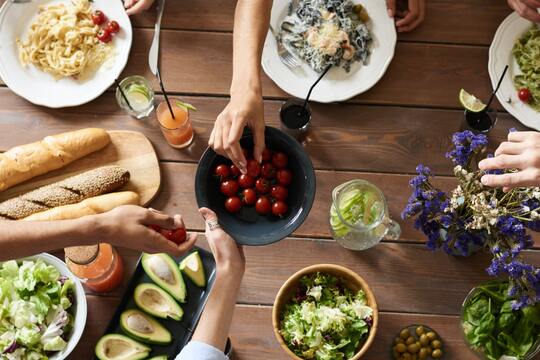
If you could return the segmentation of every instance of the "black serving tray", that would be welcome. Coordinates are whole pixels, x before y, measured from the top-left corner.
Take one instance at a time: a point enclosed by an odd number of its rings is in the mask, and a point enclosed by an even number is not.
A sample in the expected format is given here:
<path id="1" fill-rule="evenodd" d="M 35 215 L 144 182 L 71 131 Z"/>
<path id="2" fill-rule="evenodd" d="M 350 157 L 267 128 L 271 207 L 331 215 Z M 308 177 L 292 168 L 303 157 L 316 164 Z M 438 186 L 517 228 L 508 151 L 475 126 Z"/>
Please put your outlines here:
<path id="1" fill-rule="evenodd" d="M 168 319 L 161 319 L 155 318 L 171 332 L 173 339 L 170 345 L 158 345 L 144 344 L 151 347 L 152 351 L 149 357 L 161 355 L 167 355 L 169 359 L 174 359 L 181 350 L 190 340 L 206 303 L 211 288 L 215 279 L 216 271 L 216 265 L 212 254 L 204 249 L 195 247 L 190 252 L 180 257 L 173 258 L 178 264 L 192 252 L 198 251 L 203 264 L 207 280 L 207 284 L 206 288 L 200 288 L 193 284 L 189 278 L 182 273 L 183 278 L 186 285 L 187 292 L 186 303 L 180 305 L 185 312 L 181 321 L 176 321 Z M 116 333 L 125 335 L 129 337 L 120 327 L 120 316 L 125 310 L 138 308 L 133 299 L 133 294 L 136 287 L 142 283 L 154 283 L 143 270 L 140 258 L 126 290 L 122 297 L 121 301 L 104 334 L 111 334 Z M 94 360 L 98 360 L 98 358 L 94 356 Z"/>

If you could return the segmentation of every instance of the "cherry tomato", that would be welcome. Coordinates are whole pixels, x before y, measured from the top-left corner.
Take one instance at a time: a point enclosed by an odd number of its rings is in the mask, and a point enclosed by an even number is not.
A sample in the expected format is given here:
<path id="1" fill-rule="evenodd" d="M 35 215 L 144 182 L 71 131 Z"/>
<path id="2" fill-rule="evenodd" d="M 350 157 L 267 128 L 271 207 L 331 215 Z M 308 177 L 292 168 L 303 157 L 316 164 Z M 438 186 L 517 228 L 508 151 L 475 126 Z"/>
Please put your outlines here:
<path id="1" fill-rule="evenodd" d="M 261 215 L 266 215 L 270 213 L 271 211 L 272 205 L 269 199 L 265 196 L 261 196 L 256 202 L 255 207 L 256 212 Z"/>
<path id="2" fill-rule="evenodd" d="M 284 215 L 287 211 L 288 209 L 287 205 L 284 201 L 278 200 L 272 206 L 272 211 L 273 215 L 280 216 L 280 217 Z"/>
<path id="3" fill-rule="evenodd" d="M 292 173 L 290 170 L 286 169 L 279 169 L 276 174 L 277 180 L 280 185 L 287 186 L 291 183 L 292 179 Z"/>
<path id="4" fill-rule="evenodd" d="M 233 178 L 237 178 L 241 173 L 239 169 L 236 165 L 234 165 L 234 164 L 230 166 L 230 176 Z"/>
<path id="5" fill-rule="evenodd" d="M 228 198 L 227 198 L 225 202 L 225 207 L 228 212 L 232 213 L 236 213 L 240 211 L 242 207 L 242 202 L 238 196 L 233 196 Z"/>
<path id="6" fill-rule="evenodd" d="M 264 178 L 260 178 L 256 180 L 255 184 L 255 188 L 259 194 L 265 194 L 269 192 L 270 190 L 270 182 L 268 181 L 269 180 Z"/>
<path id="7" fill-rule="evenodd" d="M 276 174 L 276 169 L 272 163 L 264 163 L 261 167 L 261 174 L 264 178 L 268 179 L 272 179 L 275 178 Z"/>
<path id="8" fill-rule="evenodd" d="M 261 168 L 259 164 L 256 160 L 252 159 L 249 159 L 247 162 L 247 174 L 252 177 L 255 178 L 259 176 L 260 174 Z"/>
<path id="9" fill-rule="evenodd" d="M 111 33 L 106 29 L 100 29 L 96 36 L 100 42 L 107 43 L 111 41 L 112 39 Z"/>
<path id="10" fill-rule="evenodd" d="M 263 151 L 262 156 L 262 163 L 266 163 L 271 162 L 272 157 L 272 153 L 269 149 L 265 148 Z"/>
<path id="11" fill-rule="evenodd" d="M 271 196 L 277 200 L 285 201 L 288 196 L 288 189 L 281 185 L 276 185 L 271 188 Z"/>
<path id="12" fill-rule="evenodd" d="M 106 29 L 112 34 L 118 33 L 120 29 L 120 27 L 117 21 L 111 20 L 113 21 L 109 21 L 106 26 Z"/>
<path id="13" fill-rule="evenodd" d="M 234 196 L 238 193 L 239 187 L 238 183 L 234 180 L 226 180 L 220 184 L 220 190 L 222 194 L 229 197 Z"/>
<path id="14" fill-rule="evenodd" d="M 250 176 L 245 174 L 241 174 L 238 179 L 238 183 L 240 187 L 244 189 L 248 188 L 252 188 L 255 182 L 255 180 L 254 178 Z"/>
<path id="15" fill-rule="evenodd" d="M 529 103 L 531 99 L 531 93 L 529 89 L 527 88 L 520 88 L 518 92 L 518 96 L 520 100 L 526 103 Z"/>
<path id="16" fill-rule="evenodd" d="M 187 234 L 185 229 L 183 228 L 177 228 L 179 229 L 171 230 L 167 230 L 164 234 L 162 233 L 167 239 L 175 243 L 176 244 L 180 244 L 187 240 Z"/>
<path id="17" fill-rule="evenodd" d="M 223 164 L 221 164 L 216 167 L 214 171 L 214 175 L 219 178 L 220 181 L 223 181 L 228 179 L 230 175 L 230 170 L 228 166 Z"/>
<path id="18" fill-rule="evenodd" d="M 92 22 L 96 25 L 101 25 L 106 21 L 106 17 L 104 13 L 102 11 L 98 10 L 97 10 L 93 12 L 91 16 Z"/>
<path id="19" fill-rule="evenodd" d="M 257 200 L 257 196 L 255 190 L 251 188 L 247 188 L 249 189 L 244 189 L 242 193 L 242 200 L 244 204 L 249 205 L 253 205 L 255 204 Z"/>
<path id="20" fill-rule="evenodd" d="M 284 168 L 286 167 L 288 162 L 288 156 L 281 152 L 278 152 L 274 154 L 272 158 L 272 163 L 279 169 Z"/>

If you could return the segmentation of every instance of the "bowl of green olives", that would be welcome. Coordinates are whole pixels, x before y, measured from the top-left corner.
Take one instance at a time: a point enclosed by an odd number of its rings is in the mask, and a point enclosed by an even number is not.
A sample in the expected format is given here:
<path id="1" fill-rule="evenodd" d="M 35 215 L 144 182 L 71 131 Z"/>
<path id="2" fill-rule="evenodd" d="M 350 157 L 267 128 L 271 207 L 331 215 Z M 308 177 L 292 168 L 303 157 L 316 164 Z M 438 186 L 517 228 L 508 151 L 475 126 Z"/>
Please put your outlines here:
<path id="1" fill-rule="evenodd" d="M 392 354 L 392 359 L 399 360 L 429 360 L 442 359 L 444 355 L 442 341 L 439 335 L 432 329 L 426 325 L 414 324 L 402 329 L 397 335 L 393 342 L 391 350 Z"/>

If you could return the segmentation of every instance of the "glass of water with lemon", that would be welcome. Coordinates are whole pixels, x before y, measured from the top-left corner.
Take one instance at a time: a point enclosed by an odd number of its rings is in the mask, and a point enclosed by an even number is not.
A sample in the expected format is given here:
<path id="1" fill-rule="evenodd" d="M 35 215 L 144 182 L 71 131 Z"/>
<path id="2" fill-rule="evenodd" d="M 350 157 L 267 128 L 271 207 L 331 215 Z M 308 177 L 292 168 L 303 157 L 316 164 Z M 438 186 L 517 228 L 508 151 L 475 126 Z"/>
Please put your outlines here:
<path id="1" fill-rule="evenodd" d="M 151 85 L 146 78 L 136 75 L 124 78 L 120 83 L 116 90 L 116 98 L 120 107 L 130 115 L 138 119 L 148 117 L 150 113 L 154 110 L 154 92 Z M 122 93 L 123 90 L 124 96 Z"/>
<path id="2" fill-rule="evenodd" d="M 476 133 L 487 133 L 495 126 L 497 118 L 497 110 L 488 108 L 488 106 L 475 96 L 462 89 L 460 90 L 459 97 L 460 102 L 465 110 L 464 115 L 465 119 L 463 128 L 470 130 Z"/>

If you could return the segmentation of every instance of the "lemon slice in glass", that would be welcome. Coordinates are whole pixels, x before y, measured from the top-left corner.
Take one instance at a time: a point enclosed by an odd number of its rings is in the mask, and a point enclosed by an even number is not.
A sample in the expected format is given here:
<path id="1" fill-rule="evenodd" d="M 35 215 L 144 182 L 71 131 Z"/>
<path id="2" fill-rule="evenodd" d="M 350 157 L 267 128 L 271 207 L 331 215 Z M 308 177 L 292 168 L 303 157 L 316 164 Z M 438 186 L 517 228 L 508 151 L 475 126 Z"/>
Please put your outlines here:
<path id="1" fill-rule="evenodd" d="M 480 112 L 485 110 L 486 108 L 486 104 L 485 104 L 480 100 L 473 95 L 468 93 L 468 92 L 463 89 L 461 89 L 459 93 L 459 100 L 463 107 L 467 110 L 473 112 Z"/>

